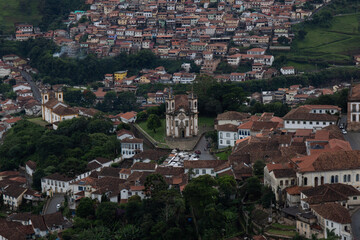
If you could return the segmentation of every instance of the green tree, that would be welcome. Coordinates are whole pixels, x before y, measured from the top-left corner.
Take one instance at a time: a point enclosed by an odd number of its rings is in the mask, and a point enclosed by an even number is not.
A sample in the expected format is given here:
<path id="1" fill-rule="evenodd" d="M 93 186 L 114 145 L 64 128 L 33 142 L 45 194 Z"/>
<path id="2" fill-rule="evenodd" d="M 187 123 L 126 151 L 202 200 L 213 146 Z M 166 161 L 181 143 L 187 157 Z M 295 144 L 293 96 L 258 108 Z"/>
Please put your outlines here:
<path id="1" fill-rule="evenodd" d="M 105 226 L 113 226 L 117 219 L 116 212 L 118 208 L 117 204 L 112 202 L 104 202 L 99 205 L 96 210 L 96 218 L 102 222 Z"/>
<path id="2" fill-rule="evenodd" d="M 76 215 L 79 217 L 83 218 L 87 218 L 93 216 L 95 216 L 95 210 L 94 201 L 91 199 L 86 197 L 81 199 L 78 206 L 76 210 Z"/>
<path id="3" fill-rule="evenodd" d="M 256 161 L 253 166 L 253 171 L 254 175 L 260 178 L 262 178 L 264 175 L 264 167 L 266 166 L 263 160 L 260 159 Z"/>
<path id="4" fill-rule="evenodd" d="M 151 175 L 147 176 L 144 184 L 145 190 L 146 195 L 153 197 L 157 195 L 168 188 L 168 186 L 164 179 L 162 175 L 158 174 L 149 174 Z"/>
<path id="5" fill-rule="evenodd" d="M 45 177 L 46 176 L 44 170 L 42 169 L 38 169 L 34 172 L 33 177 L 33 182 L 32 184 L 33 188 L 40 191 L 41 189 L 41 178 Z"/>
<path id="6" fill-rule="evenodd" d="M 148 116 L 147 112 L 143 111 L 142 111 L 138 113 L 137 116 L 136 122 L 141 122 L 145 121 L 148 117 Z"/>
<path id="7" fill-rule="evenodd" d="M 147 128 L 153 130 L 155 133 L 157 128 L 161 127 L 161 122 L 158 116 L 154 114 L 152 114 L 148 117 L 147 124 Z"/>

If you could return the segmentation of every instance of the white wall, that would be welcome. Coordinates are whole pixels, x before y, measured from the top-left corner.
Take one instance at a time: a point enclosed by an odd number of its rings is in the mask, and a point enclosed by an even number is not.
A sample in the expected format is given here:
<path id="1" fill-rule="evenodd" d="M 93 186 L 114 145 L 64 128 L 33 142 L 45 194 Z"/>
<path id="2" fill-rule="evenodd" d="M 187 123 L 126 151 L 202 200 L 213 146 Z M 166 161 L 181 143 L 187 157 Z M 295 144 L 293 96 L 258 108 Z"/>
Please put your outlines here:
<path id="1" fill-rule="evenodd" d="M 237 132 L 219 131 L 218 132 L 218 148 L 224 148 L 230 146 L 235 146 L 235 143 L 238 138 L 238 134 Z"/>
<path id="2" fill-rule="evenodd" d="M 312 121 L 294 120 L 285 120 L 284 123 L 284 129 L 290 130 L 303 129 L 312 129 L 316 130 L 321 129 L 335 123 L 335 121 L 329 122 L 331 121 Z"/>

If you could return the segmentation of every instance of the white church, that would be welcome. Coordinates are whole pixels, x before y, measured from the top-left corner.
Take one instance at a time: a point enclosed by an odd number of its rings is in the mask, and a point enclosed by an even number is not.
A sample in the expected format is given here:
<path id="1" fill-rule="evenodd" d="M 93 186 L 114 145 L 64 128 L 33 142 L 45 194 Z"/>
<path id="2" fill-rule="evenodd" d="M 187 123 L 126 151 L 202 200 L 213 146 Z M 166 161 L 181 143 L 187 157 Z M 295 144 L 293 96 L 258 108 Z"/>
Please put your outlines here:
<path id="1" fill-rule="evenodd" d="M 51 124 L 65 120 L 74 118 L 78 117 L 78 112 L 64 103 L 63 97 L 63 93 L 61 89 L 55 90 L 57 91 L 49 90 L 46 89 L 41 91 L 42 99 L 42 119 Z"/>
<path id="2" fill-rule="evenodd" d="M 166 98 L 166 136 L 174 138 L 186 138 L 190 137 L 197 136 L 198 132 L 198 100 L 196 96 L 192 92 L 187 95 L 174 95 L 170 93 L 168 98 Z"/>

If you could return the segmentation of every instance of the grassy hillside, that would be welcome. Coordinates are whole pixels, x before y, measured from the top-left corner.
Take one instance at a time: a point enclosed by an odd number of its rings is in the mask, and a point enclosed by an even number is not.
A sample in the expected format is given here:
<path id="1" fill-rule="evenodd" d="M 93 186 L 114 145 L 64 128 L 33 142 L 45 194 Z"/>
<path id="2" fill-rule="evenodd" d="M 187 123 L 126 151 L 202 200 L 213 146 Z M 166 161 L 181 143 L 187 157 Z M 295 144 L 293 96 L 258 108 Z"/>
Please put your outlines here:
<path id="1" fill-rule="evenodd" d="M 327 28 L 311 25 L 305 25 L 304 30 L 308 33 L 303 40 L 296 39 L 293 43 L 291 52 L 282 54 L 288 59 L 286 65 L 294 66 L 301 71 L 315 70 L 321 68 L 321 63 L 324 62 L 331 64 L 343 65 L 352 64 L 352 55 L 360 53 L 360 23 L 360 13 L 356 13 L 347 15 L 335 16 L 331 21 L 331 27 Z"/>
<path id="2" fill-rule="evenodd" d="M 0 0 L 0 30 L 4 34 L 8 34 L 14 32 L 14 23 L 19 22 L 24 22 L 28 23 L 37 24 L 41 21 L 41 16 L 39 12 L 38 7 L 40 0 Z"/>

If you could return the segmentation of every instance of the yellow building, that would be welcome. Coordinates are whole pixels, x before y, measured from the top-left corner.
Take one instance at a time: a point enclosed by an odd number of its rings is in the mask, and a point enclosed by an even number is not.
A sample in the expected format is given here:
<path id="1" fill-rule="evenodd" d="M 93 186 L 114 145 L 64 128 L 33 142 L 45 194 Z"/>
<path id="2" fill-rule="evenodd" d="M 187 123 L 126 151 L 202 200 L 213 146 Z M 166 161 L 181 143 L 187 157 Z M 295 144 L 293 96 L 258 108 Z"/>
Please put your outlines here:
<path id="1" fill-rule="evenodd" d="M 114 73 L 114 78 L 115 82 L 122 82 L 125 77 L 126 79 L 127 74 L 127 70 L 125 71 L 118 71 Z"/>

